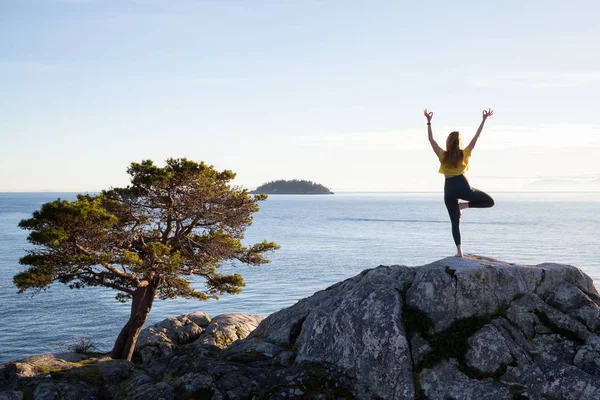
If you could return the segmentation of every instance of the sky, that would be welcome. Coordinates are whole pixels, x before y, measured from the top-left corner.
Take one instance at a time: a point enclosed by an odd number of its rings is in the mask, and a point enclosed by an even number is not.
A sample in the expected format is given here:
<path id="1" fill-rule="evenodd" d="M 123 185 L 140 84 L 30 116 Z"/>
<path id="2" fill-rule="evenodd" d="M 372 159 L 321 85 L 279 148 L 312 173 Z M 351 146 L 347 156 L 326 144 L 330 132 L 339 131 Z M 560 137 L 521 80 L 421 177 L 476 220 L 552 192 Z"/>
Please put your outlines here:
<path id="1" fill-rule="evenodd" d="M 473 186 L 489 191 L 522 190 L 535 181 L 560 178 L 584 185 L 600 177 L 600 30 L 598 1 L 410 1 L 262 0 L 0 0 L 0 191 L 94 191 L 128 184 L 126 169 L 131 162 L 151 159 L 161 166 L 168 157 L 186 157 L 238 173 L 234 183 L 251 189 L 269 180 L 298 178 L 316 181 L 338 191 L 442 191 L 444 177 L 437 173 L 439 161 L 428 143 L 424 108 L 434 112 L 432 124 L 435 138 L 443 148 L 448 132 L 459 129 L 466 146 L 477 128 L 484 107 L 494 110 L 473 153 L 468 176 Z"/>

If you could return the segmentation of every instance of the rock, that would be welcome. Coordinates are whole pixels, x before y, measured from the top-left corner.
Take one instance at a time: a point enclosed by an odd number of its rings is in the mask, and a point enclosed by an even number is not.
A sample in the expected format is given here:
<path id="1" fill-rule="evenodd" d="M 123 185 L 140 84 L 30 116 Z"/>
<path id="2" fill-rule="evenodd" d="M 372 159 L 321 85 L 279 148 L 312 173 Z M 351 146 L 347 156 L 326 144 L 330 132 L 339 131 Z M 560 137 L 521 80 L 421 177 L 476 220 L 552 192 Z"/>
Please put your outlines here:
<path id="1" fill-rule="evenodd" d="M 0 400 L 22 400 L 23 398 L 23 393 L 19 391 L 3 391 L 5 392 L 0 392 Z"/>
<path id="2" fill-rule="evenodd" d="M 147 346 L 142 348 L 139 352 L 140 357 L 141 357 L 144 364 L 147 364 L 154 360 L 158 359 L 163 356 L 161 350 L 157 347 L 151 346 Z"/>
<path id="3" fill-rule="evenodd" d="M 573 364 L 578 368 L 592 375 L 600 376 L 600 351 L 593 346 L 589 345 L 584 345 L 578 348 L 576 355 L 573 360 Z"/>
<path id="4" fill-rule="evenodd" d="M 427 399 L 436 400 L 444 400 L 448 399 L 465 400 L 477 399 L 510 400 L 512 399 L 511 395 L 507 388 L 491 379 L 478 380 L 476 379 L 471 379 L 458 370 L 456 360 L 450 359 L 441 362 L 431 369 L 425 369 L 421 372 L 420 377 L 421 390 Z"/>
<path id="5" fill-rule="evenodd" d="M 128 392 L 129 398 L 132 400 L 170 400 L 175 398 L 174 392 L 174 388 L 170 385 L 164 382 L 160 382 L 155 384 L 150 383 L 135 387 L 131 388 Z"/>
<path id="6" fill-rule="evenodd" d="M 204 327 L 208 326 L 211 320 L 209 316 L 202 312 L 198 311 L 190 314 L 169 318 L 148 327 L 142 330 L 136 343 L 136 353 L 141 357 L 144 364 L 148 364 L 155 360 L 172 357 L 178 345 L 185 344 L 195 341 L 203 331 Z"/>
<path id="7" fill-rule="evenodd" d="M 157 400 L 161 399 L 168 400 L 174 399 L 174 388 L 170 385 L 164 382 L 160 382 L 155 384 L 151 378 L 147 374 L 139 372 L 135 372 L 132 377 L 126 389 L 127 398 L 134 400 Z"/>
<path id="8" fill-rule="evenodd" d="M 411 350 L 412 362 L 414 366 L 422 362 L 425 356 L 430 353 L 432 349 L 428 342 L 419 334 L 417 332 L 411 339 Z"/>
<path id="9" fill-rule="evenodd" d="M 107 384 L 116 385 L 130 377 L 134 367 L 132 363 L 126 360 L 117 360 L 107 359 L 95 364 L 97 365 L 103 380 Z"/>
<path id="10" fill-rule="evenodd" d="M 183 375 L 181 379 L 183 383 L 186 392 L 196 392 L 203 389 L 210 389 L 214 387 L 214 380 L 212 376 L 208 374 L 198 373 L 188 373 Z"/>
<path id="11" fill-rule="evenodd" d="M 239 339 L 246 338 L 258 325 L 264 318 L 258 315 L 240 314 L 221 314 L 212 319 L 210 323 L 196 341 L 197 344 L 211 344 L 221 348 L 225 348 Z"/>
<path id="12" fill-rule="evenodd" d="M 217 388 L 229 399 L 240 399 L 247 398 L 247 395 L 258 389 L 258 383 L 239 371 L 235 371 L 222 377 L 217 384 Z"/>
<path id="13" fill-rule="evenodd" d="M 48 356 L 53 359 L 66 362 L 73 363 L 79 362 L 89 358 L 89 356 L 85 354 L 72 352 L 69 352 L 65 353 L 53 353 L 45 356 Z"/>
<path id="14" fill-rule="evenodd" d="M 187 314 L 187 318 L 197 325 L 204 329 L 208 326 L 211 321 L 211 320 L 210 316 L 209 316 L 203 312 L 198 311 L 190 314 Z"/>
<path id="15" fill-rule="evenodd" d="M 526 346 L 527 351 L 536 361 L 538 365 L 561 363 L 568 364 L 572 362 L 576 352 L 576 345 L 559 334 L 545 334 L 543 335 L 538 335 L 531 340 Z"/>
<path id="16" fill-rule="evenodd" d="M 339 369 L 355 383 L 352 389 L 356 396 L 401 399 L 423 396 L 430 398 L 454 398 L 509 399 L 514 396 L 553 396 L 552 391 L 568 397 L 574 395 L 555 388 L 558 381 L 562 387 L 574 386 L 577 396 L 596 396 L 596 386 L 591 377 L 596 375 L 600 340 L 594 332 L 598 324 L 598 294 L 590 278 L 574 267 L 560 264 L 516 265 L 481 257 L 456 258 L 451 257 L 417 268 L 397 266 L 372 268 L 267 317 L 249 337 L 291 349 L 294 365 L 331 365 Z"/>
<path id="17" fill-rule="evenodd" d="M 224 357 L 229 360 L 240 359 L 249 356 L 256 358 L 260 356 L 266 359 L 273 358 L 286 349 L 277 345 L 267 342 L 255 339 L 248 339 L 246 340 L 240 340 L 236 341 L 228 347 L 226 352 L 224 353 Z"/>
<path id="18" fill-rule="evenodd" d="M 566 282 L 562 282 L 551 296 L 549 302 L 553 307 L 562 312 L 585 324 L 590 330 L 596 330 L 600 325 L 600 306 L 596 303 L 600 300 L 591 293 L 587 294 L 573 284 Z"/>
<path id="19" fill-rule="evenodd" d="M 92 399 L 98 397 L 98 388 L 88 385 L 87 383 L 81 382 L 75 384 L 61 383 L 43 382 L 36 387 L 33 393 L 33 398 L 37 400 L 56 400 L 54 399 L 69 400 Z"/>
<path id="20" fill-rule="evenodd" d="M 468 366 L 475 369 L 484 374 L 491 375 L 495 374 L 500 369 L 505 367 L 515 360 L 510 350 L 517 347 L 512 341 L 505 339 L 504 335 L 493 325 L 486 325 L 472 336 L 468 340 L 468 350 L 466 356 L 466 362 Z"/>
<path id="21" fill-rule="evenodd" d="M 141 331 L 136 344 L 136 352 L 147 346 L 151 345 L 156 346 L 162 343 L 188 343 L 197 339 L 200 335 L 202 331 L 202 327 L 195 323 L 194 320 L 202 322 L 202 318 L 197 316 L 198 313 L 194 313 L 190 319 L 187 315 L 181 315 L 177 317 L 169 318 L 148 327 Z"/>
<path id="22" fill-rule="evenodd" d="M 257 328 L 251 336 L 272 342 L 297 346 L 295 364 L 310 363 L 322 363 L 338 367 L 367 387 L 377 396 L 385 398 L 413 398 L 414 392 L 410 352 L 405 330 L 402 323 L 403 302 L 400 288 L 410 283 L 415 271 L 407 267 L 378 267 L 343 282 L 300 302 L 296 305 L 269 316 L 264 322 L 265 329 Z M 297 320 L 295 328 L 290 322 L 276 323 L 288 317 Z"/>
<path id="23" fill-rule="evenodd" d="M 283 366 L 287 366 L 292 365 L 293 362 L 296 356 L 294 352 L 290 351 L 283 351 L 275 357 L 275 361 L 279 364 Z"/>
<path id="24" fill-rule="evenodd" d="M 509 367 L 506 374 L 501 377 L 501 382 L 511 382 L 520 384 L 526 391 L 530 398 L 574 399 L 589 400 L 600 398 L 600 384 L 596 378 L 571 365 L 567 365 L 559 363 L 544 363 L 541 368 L 537 365 L 529 365 L 513 367 Z"/>

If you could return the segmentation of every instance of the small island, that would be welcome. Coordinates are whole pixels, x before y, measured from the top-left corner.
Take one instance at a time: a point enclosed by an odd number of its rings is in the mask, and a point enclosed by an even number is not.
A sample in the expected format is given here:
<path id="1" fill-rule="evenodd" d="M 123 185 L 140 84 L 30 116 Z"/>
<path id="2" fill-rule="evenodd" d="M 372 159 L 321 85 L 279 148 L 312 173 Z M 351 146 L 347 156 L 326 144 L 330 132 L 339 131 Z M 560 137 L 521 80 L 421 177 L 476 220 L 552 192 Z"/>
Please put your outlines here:
<path id="1" fill-rule="evenodd" d="M 320 184 L 310 181 L 294 179 L 295 180 L 281 180 L 271 181 L 261 185 L 255 190 L 250 193 L 255 194 L 311 194 L 309 195 L 318 194 L 334 194 L 330 189 Z"/>

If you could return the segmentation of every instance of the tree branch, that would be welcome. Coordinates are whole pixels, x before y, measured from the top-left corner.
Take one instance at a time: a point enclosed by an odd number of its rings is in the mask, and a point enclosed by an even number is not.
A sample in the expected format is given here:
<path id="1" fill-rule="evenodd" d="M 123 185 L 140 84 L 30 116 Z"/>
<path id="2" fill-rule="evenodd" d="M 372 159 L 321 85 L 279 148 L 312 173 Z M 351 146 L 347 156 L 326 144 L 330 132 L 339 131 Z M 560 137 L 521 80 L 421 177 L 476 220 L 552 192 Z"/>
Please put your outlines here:
<path id="1" fill-rule="evenodd" d="M 93 279 L 92 282 L 96 283 L 99 285 L 109 287 L 129 294 L 133 295 L 135 291 L 131 289 L 117 284 L 109 281 L 105 281 L 103 273 L 98 273 L 94 271 L 90 268 L 85 268 L 86 272 L 92 275 Z"/>
<path id="2" fill-rule="evenodd" d="M 148 286 L 149 282 L 145 280 L 141 280 L 135 275 L 124 272 L 113 266 L 109 263 L 103 262 L 99 264 L 109 271 L 119 277 L 132 281 L 138 288 Z M 74 243 L 77 249 L 89 256 L 93 256 L 93 253 L 77 243 L 75 239 Z"/>

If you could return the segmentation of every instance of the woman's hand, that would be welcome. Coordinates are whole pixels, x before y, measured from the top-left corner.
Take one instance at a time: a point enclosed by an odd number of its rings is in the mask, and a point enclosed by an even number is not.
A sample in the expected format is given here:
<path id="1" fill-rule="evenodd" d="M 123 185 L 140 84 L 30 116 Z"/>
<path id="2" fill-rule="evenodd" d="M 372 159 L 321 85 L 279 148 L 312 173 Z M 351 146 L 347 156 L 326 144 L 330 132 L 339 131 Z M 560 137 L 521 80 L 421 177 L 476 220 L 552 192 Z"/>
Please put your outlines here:
<path id="1" fill-rule="evenodd" d="M 426 108 L 424 111 L 424 115 L 427 119 L 428 123 L 430 123 L 433 116 L 433 112 L 428 112 Z"/>
<path id="2" fill-rule="evenodd" d="M 488 117 L 493 115 L 493 111 L 491 108 L 487 110 L 483 110 L 482 114 L 483 116 L 483 120 L 487 119 Z"/>

